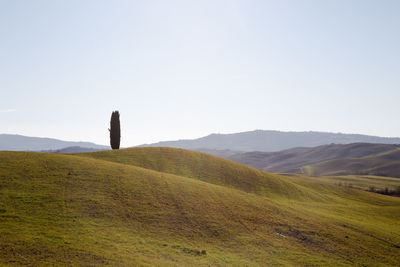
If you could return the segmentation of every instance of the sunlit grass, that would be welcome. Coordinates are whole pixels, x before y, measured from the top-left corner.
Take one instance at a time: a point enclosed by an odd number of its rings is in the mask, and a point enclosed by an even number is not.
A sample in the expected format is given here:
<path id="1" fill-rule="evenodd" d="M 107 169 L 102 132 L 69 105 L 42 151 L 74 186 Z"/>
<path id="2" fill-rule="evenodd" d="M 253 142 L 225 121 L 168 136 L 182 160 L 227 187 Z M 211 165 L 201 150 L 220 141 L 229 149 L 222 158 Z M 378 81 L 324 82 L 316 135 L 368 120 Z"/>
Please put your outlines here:
<path id="1" fill-rule="evenodd" d="M 345 266 L 363 265 L 399 265 L 400 225 L 400 199 L 327 184 L 322 184 L 295 177 L 287 177 L 261 172 L 233 162 L 195 152 L 175 149 L 141 148 L 73 155 L 61 155 L 19 152 L 0 152 L 0 264 L 25 265 L 113 265 L 213 266 L 318 265 Z"/>

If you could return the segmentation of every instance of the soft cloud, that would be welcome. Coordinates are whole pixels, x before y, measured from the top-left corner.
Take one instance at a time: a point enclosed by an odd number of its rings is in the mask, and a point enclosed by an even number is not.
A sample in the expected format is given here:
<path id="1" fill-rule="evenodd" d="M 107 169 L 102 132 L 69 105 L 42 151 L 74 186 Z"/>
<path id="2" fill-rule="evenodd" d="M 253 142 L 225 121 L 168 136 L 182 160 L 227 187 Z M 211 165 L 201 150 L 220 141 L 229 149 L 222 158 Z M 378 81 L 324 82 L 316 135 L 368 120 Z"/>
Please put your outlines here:
<path id="1" fill-rule="evenodd" d="M 18 111 L 15 109 L 7 109 L 3 110 L 0 110 L 0 113 L 8 113 Z"/>

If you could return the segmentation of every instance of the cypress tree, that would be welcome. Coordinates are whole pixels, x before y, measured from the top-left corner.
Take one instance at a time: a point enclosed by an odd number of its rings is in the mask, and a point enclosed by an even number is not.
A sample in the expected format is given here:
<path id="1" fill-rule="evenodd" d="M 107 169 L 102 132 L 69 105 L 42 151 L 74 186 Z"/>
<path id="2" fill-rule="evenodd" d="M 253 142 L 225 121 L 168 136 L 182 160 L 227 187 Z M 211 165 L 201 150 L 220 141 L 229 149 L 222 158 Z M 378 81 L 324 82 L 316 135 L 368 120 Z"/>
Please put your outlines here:
<path id="1" fill-rule="evenodd" d="M 110 133 L 110 140 L 111 148 L 114 149 L 119 149 L 120 145 L 120 139 L 121 135 L 120 132 L 120 128 L 119 111 L 113 111 L 111 116 L 110 127 L 109 129 Z"/>

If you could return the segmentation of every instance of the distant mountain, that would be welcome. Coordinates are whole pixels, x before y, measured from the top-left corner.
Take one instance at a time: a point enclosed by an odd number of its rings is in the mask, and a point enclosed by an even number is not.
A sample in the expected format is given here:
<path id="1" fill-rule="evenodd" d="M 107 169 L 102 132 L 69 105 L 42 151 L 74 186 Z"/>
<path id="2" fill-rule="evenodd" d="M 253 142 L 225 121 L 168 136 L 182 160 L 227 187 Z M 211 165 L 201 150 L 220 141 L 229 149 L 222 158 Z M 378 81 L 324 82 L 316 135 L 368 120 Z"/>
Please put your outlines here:
<path id="1" fill-rule="evenodd" d="M 50 153 L 77 153 L 90 152 L 94 152 L 102 150 L 104 150 L 105 149 L 88 148 L 76 146 L 71 146 L 73 147 L 68 147 L 56 150 L 44 150 L 39 152 Z"/>
<path id="2" fill-rule="evenodd" d="M 182 148 L 201 151 L 205 149 L 212 150 L 228 150 L 249 152 L 252 151 L 273 152 L 298 147 L 313 147 L 335 143 L 333 144 L 366 143 L 400 144 L 400 138 L 391 138 L 354 134 L 331 133 L 323 132 L 286 132 L 276 131 L 257 130 L 253 131 L 230 134 L 212 134 L 198 139 L 158 142 L 158 143 L 142 145 L 143 146 L 157 146 Z"/>
<path id="3" fill-rule="evenodd" d="M 371 175 L 395 177 L 400 178 L 400 148 L 398 148 L 393 150 L 374 155 L 359 158 L 345 159 L 339 159 L 327 161 L 303 167 L 304 173 L 308 175 L 317 176 L 333 176 L 348 175 L 352 174 L 357 175 Z"/>
<path id="4" fill-rule="evenodd" d="M 105 149 L 109 149 L 109 147 L 88 142 L 80 142 L 64 141 L 56 139 L 48 138 L 31 137 L 19 135 L 4 134 L 0 134 L 0 150 L 17 151 L 34 151 L 53 150 L 57 150 L 62 149 L 68 147 L 80 147 L 84 148 Z"/>
<path id="5" fill-rule="evenodd" d="M 356 143 L 352 144 L 335 144 L 320 146 L 312 148 L 296 148 L 285 150 L 278 152 L 249 152 L 232 155 L 227 157 L 232 160 L 262 170 L 270 172 L 287 173 L 302 173 L 302 166 L 333 160 L 339 159 L 345 162 L 352 158 L 359 158 L 379 154 L 385 152 L 396 150 L 400 147 L 400 145 L 386 144 Z"/>

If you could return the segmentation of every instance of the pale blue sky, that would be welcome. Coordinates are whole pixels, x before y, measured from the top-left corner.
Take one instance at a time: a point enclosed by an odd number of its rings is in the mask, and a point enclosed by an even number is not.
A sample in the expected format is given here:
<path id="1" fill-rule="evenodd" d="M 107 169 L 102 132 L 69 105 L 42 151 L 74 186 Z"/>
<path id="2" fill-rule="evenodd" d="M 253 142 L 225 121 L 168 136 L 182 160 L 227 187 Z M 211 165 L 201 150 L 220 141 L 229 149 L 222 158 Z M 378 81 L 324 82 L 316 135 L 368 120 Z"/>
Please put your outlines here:
<path id="1" fill-rule="evenodd" d="M 82 140 L 105 144 L 109 143 L 108 129 L 111 112 L 116 109 L 121 112 L 122 147 L 164 140 L 199 137 L 212 133 L 226 133 L 260 129 L 299 131 L 324 131 L 367 134 L 383 136 L 400 136 L 400 1 L 377 0 L 287 1 L 218 0 L 206 1 L 98 1 L 56 1 L 0 0 L 0 133 L 15 133 L 33 136 L 52 137 L 67 140 Z"/>

